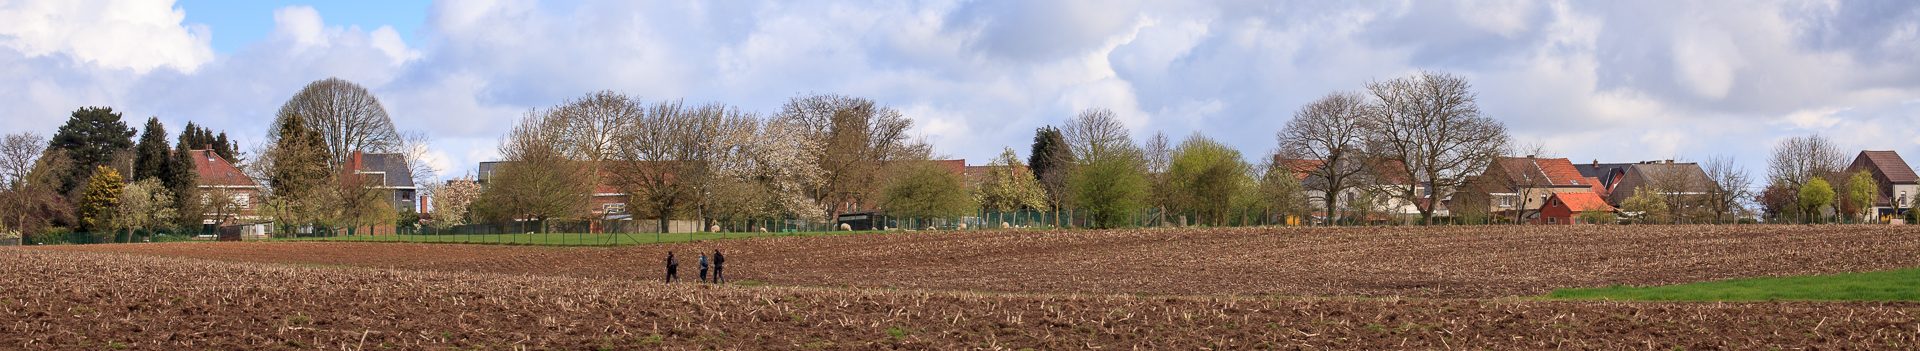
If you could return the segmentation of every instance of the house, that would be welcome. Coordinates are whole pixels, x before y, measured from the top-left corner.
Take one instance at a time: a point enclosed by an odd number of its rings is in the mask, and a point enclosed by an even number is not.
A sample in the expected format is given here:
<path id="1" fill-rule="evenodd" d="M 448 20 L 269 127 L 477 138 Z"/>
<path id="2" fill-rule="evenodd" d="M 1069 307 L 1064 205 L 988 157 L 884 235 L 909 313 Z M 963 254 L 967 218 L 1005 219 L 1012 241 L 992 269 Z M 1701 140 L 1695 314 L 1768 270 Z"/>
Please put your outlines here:
<path id="1" fill-rule="evenodd" d="M 210 150 L 189 150 L 197 174 L 196 187 L 199 191 L 201 204 L 205 210 L 202 214 L 202 222 L 209 233 L 221 226 L 241 226 L 242 235 L 253 236 L 264 236 L 266 228 L 264 224 L 254 223 L 259 220 L 258 208 L 263 200 L 263 188 L 256 181 L 242 173 L 234 164 Z"/>
<path id="2" fill-rule="evenodd" d="M 1593 212 L 1608 213 L 1615 211 L 1614 207 L 1610 205 L 1601 197 L 1597 194 L 1592 192 L 1567 192 L 1551 194 L 1539 210 L 1540 216 L 1532 222 L 1536 224 L 1580 224 L 1585 222 L 1581 218 L 1581 214 Z"/>
<path id="3" fill-rule="evenodd" d="M 1356 209 L 1344 208 L 1339 211 L 1360 211 L 1369 216 L 1363 220 L 1371 222 L 1383 222 L 1398 218 L 1405 220 L 1419 215 L 1421 209 L 1427 206 L 1424 197 L 1428 195 L 1428 187 L 1423 184 L 1411 181 L 1406 175 L 1406 167 L 1399 160 L 1373 159 L 1358 165 L 1365 168 L 1345 179 L 1346 186 L 1337 197 L 1338 206 L 1343 207 L 1358 203 L 1368 204 L 1367 208 Z M 1327 218 L 1326 199 L 1325 189 L 1327 180 L 1311 174 L 1327 164 L 1324 160 L 1287 158 L 1276 154 L 1272 162 L 1291 173 L 1303 186 L 1305 195 L 1316 217 Z M 1410 191 L 1423 198 L 1410 202 L 1404 195 Z M 1444 206 L 1435 210 L 1434 216 L 1448 216 Z M 1442 201 L 1450 194 L 1442 194 Z"/>
<path id="4" fill-rule="evenodd" d="M 417 187 L 414 181 L 412 171 L 404 155 L 391 153 L 367 154 L 355 151 L 350 157 L 343 171 L 359 176 L 366 181 L 365 186 L 383 191 L 395 211 L 420 210 L 417 206 Z"/>
<path id="5" fill-rule="evenodd" d="M 1644 190 L 1659 189 L 1659 195 L 1666 196 L 1700 197 L 1716 189 L 1717 185 L 1709 178 L 1698 163 L 1677 163 L 1670 159 L 1660 161 L 1647 161 L 1627 165 L 1619 175 L 1604 180 L 1606 187 L 1606 198 L 1610 204 L 1617 206 L 1624 204 L 1626 200 Z M 1674 209 L 1678 212 L 1686 212 L 1681 209 Z"/>
<path id="6" fill-rule="evenodd" d="M 1497 157 L 1480 176 L 1474 179 L 1472 186 L 1464 187 L 1462 191 L 1479 192 L 1468 197 L 1486 204 L 1489 214 L 1502 218 L 1507 218 L 1523 221 L 1533 221 L 1539 217 L 1539 210 L 1552 195 L 1560 193 L 1593 193 L 1594 181 L 1585 176 L 1566 158 L 1545 158 L 1530 155 L 1523 157 Z M 1461 205 L 1480 206 L 1476 203 Z"/>
<path id="7" fill-rule="evenodd" d="M 1847 169 L 1848 173 L 1863 171 L 1869 172 L 1878 184 L 1875 199 L 1870 210 L 1875 218 L 1891 217 L 1902 218 L 1910 208 L 1913 200 L 1911 196 L 1920 195 L 1920 176 L 1894 151 L 1869 151 L 1861 151 Z"/>
<path id="8" fill-rule="evenodd" d="M 1601 163 L 1597 160 L 1593 160 L 1590 164 L 1575 164 L 1575 169 L 1592 183 L 1594 188 L 1593 192 L 1604 198 L 1608 196 L 1608 191 L 1612 185 L 1623 179 L 1627 170 L 1634 163 Z"/>

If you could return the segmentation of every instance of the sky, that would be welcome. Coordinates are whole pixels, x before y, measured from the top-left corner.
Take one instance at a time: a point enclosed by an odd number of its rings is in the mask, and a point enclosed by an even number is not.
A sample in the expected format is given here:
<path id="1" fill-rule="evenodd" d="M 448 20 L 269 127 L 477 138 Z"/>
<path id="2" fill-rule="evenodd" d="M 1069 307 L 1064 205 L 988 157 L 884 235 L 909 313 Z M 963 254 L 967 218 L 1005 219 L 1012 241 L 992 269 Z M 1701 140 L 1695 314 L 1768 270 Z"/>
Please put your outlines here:
<path id="1" fill-rule="evenodd" d="M 861 96 L 898 109 L 914 120 L 914 134 L 934 144 L 937 153 L 980 165 L 1010 146 L 1024 155 L 1036 127 L 1058 124 L 1087 108 L 1111 108 L 1140 140 L 1161 131 L 1176 141 L 1197 133 L 1234 145 L 1254 163 L 1276 148 L 1275 133 L 1302 105 L 1320 97 L 1429 69 L 1468 77 L 1484 114 L 1504 122 L 1515 139 L 1580 163 L 1728 157 L 1761 176 L 1768 151 L 1777 140 L 1818 132 L 1849 148 L 1920 154 L 1920 4 L 1910 1 L 1235 1 L 564 1 L 337 1 L 0 0 L 0 133 L 51 133 L 81 106 L 111 106 L 135 125 L 154 115 L 175 131 L 189 121 L 227 132 L 249 147 L 261 141 L 277 107 L 308 82 L 335 76 L 366 86 L 378 96 L 400 130 L 425 133 L 433 141 L 430 161 L 445 178 L 471 174 L 477 162 L 495 159 L 500 138 L 521 114 L 607 89 L 651 100 L 728 103 L 769 115 L 795 95 L 826 93 Z"/>

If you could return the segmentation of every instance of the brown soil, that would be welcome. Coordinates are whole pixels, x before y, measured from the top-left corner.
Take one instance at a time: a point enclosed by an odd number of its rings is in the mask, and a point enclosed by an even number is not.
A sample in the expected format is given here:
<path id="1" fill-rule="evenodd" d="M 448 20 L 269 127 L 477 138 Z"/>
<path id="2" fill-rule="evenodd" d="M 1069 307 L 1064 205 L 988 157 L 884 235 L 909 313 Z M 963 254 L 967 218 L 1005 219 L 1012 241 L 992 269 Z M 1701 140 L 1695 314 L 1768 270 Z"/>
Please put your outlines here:
<path id="1" fill-rule="evenodd" d="M 716 286 L 565 277 L 256 264 L 144 256 L 9 249 L 0 250 L 0 349 L 696 349 L 1261 349 L 1330 348 L 1353 349 L 1718 349 L 1835 348 L 1914 349 L 1920 341 L 1920 303 L 1661 303 L 1547 302 L 1510 299 L 1213 298 L 1000 294 L 821 288 Z M 414 254 L 436 258 L 440 252 L 543 252 L 525 248 L 391 245 L 431 250 Z M 1128 247 L 1089 244 L 1069 252 L 1076 257 Z M 758 274 L 777 261 L 765 251 L 741 251 L 764 260 Z M 264 245 L 324 249 L 332 244 Z M 944 258 L 927 262 L 936 268 L 955 264 Z M 435 265 L 457 264 L 457 260 L 429 260 Z M 783 267 L 787 273 L 817 266 Z M 312 254 L 311 258 L 354 258 Z"/>
<path id="2" fill-rule="evenodd" d="M 41 250 L 115 252 L 247 262 L 287 263 L 628 280 L 659 279 L 664 256 L 669 249 L 681 255 L 685 277 L 691 277 L 695 253 L 721 249 L 728 253 L 728 277 L 784 286 L 887 288 L 999 292 L 1172 295 L 1392 296 L 1470 298 L 1541 295 L 1555 288 L 1666 284 L 1746 277 L 1866 271 L 1920 266 L 1920 226 L 1671 226 L 1495 227 L 1169 230 L 923 233 L 756 239 L 612 248 L 577 248 L 385 243 L 189 243 L 45 247 Z"/>

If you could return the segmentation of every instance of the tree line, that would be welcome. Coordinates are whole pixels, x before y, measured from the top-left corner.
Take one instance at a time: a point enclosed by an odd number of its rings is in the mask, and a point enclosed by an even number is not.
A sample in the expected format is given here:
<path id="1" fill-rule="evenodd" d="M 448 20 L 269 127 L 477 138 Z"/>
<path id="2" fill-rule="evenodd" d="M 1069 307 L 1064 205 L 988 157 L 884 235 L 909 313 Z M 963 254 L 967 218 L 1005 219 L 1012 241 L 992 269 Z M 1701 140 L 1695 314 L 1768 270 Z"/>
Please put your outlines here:
<path id="1" fill-rule="evenodd" d="M 189 151 L 198 149 L 234 153 L 227 135 L 190 123 L 170 142 L 166 127 L 154 116 L 137 131 L 128 125 L 121 114 L 108 107 L 85 107 L 75 110 L 50 139 L 30 132 L 10 134 L 0 141 L 0 214 L 0 231 L 16 231 L 30 235 L 61 234 L 69 232 L 124 232 L 131 237 L 133 231 L 179 230 L 198 227 L 202 218 L 192 215 L 206 210 L 211 204 L 199 200 L 202 194 L 196 185 L 197 172 Z"/>
<path id="2" fill-rule="evenodd" d="M 276 115 L 266 142 L 245 153 L 229 135 L 188 121 L 169 147 L 169 133 L 157 117 L 151 117 L 137 132 L 111 107 L 83 107 L 75 110 L 50 139 L 30 132 L 6 135 L 0 142 L 0 214 L 0 232 L 18 232 L 47 241 L 63 241 L 66 233 L 115 233 L 116 239 L 134 240 L 134 233 L 199 234 L 208 220 L 225 225 L 235 224 L 240 210 L 258 205 L 262 223 L 269 220 L 287 227 L 410 223 L 411 209 L 394 209 L 365 186 L 365 177 L 354 177 L 341 169 L 345 156 L 355 152 L 402 154 L 418 179 L 431 178 L 433 171 L 415 160 L 424 149 L 425 137 L 395 131 L 384 110 L 370 92 L 351 82 L 331 78 L 311 83 L 286 102 Z M 193 150 L 204 150 L 241 168 L 246 176 L 264 185 L 260 198 L 236 196 L 239 190 L 222 187 L 200 187 Z"/>

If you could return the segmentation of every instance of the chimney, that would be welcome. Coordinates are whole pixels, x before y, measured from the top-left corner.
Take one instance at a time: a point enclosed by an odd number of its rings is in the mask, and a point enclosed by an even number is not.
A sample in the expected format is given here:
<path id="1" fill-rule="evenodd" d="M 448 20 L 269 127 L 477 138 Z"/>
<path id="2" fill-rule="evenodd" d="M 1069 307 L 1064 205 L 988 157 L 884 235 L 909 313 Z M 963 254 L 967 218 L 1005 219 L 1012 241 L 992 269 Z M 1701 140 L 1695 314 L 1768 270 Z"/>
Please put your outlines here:
<path id="1" fill-rule="evenodd" d="M 1536 157 L 1536 155 L 1530 154 L 1529 154 L 1525 156 L 1527 157 L 1525 158 L 1532 159 Z"/>
<path id="2" fill-rule="evenodd" d="M 1596 168 L 1596 170 L 1599 164 L 1596 158 L 1592 162 L 1592 166 Z"/>

